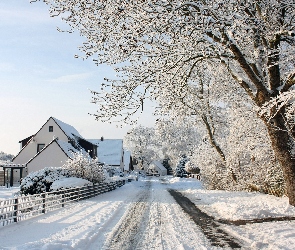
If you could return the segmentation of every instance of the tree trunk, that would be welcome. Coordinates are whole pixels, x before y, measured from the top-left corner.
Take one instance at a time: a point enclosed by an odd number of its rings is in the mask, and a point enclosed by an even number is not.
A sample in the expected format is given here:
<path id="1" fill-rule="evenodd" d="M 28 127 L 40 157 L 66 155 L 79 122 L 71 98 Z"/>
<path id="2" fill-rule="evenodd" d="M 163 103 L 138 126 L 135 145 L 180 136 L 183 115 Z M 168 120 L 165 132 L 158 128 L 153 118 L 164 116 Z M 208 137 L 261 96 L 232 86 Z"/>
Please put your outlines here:
<path id="1" fill-rule="evenodd" d="M 265 121 L 268 131 L 274 152 L 280 164 L 283 171 L 285 182 L 286 180 L 287 193 L 289 200 L 289 204 L 295 206 L 295 158 L 292 154 L 292 148 L 294 142 L 292 138 L 288 133 L 285 128 L 284 121 L 281 115 L 277 114 L 271 121 L 271 123 Z"/>
<path id="2" fill-rule="evenodd" d="M 226 160 L 224 152 L 222 150 L 218 144 L 217 144 L 212 131 L 211 127 L 209 123 L 206 115 L 202 115 L 202 119 L 206 127 L 206 129 L 208 133 L 209 139 L 209 143 L 210 141 L 211 146 L 213 146 L 221 158 L 224 164 L 226 163 Z"/>

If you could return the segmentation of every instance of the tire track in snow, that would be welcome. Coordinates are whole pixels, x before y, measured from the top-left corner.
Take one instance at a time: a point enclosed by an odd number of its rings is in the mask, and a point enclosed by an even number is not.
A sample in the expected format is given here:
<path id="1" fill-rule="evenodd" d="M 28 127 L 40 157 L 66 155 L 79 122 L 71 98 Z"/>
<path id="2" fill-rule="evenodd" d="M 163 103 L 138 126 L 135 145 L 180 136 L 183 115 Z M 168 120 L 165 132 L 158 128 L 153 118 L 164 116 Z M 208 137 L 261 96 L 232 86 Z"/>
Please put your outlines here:
<path id="1" fill-rule="evenodd" d="M 66 209 L 47 214 L 38 218 L 33 218 L 18 225 L 12 225 L 6 228 L 2 232 L 1 237 L 9 239 L 14 234 L 18 235 L 19 239 L 16 244 L 12 239 L 8 242 L 1 242 L 6 249 L 29 250 L 37 250 L 41 249 L 45 250 L 60 249 L 91 250 L 114 249 L 119 250 L 130 249 L 143 250 L 141 249 L 172 250 L 201 250 L 216 249 L 210 243 L 201 230 L 180 207 L 166 189 L 159 178 L 151 178 L 130 184 L 123 187 L 112 192 L 95 197 L 88 200 L 76 203 Z M 48 225 L 44 231 L 44 224 Z"/>
<path id="2" fill-rule="evenodd" d="M 136 202 L 134 202 L 128 210 L 126 214 L 120 221 L 110 235 L 109 235 L 105 245 L 104 245 L 103 249 L 112 250 L 118 250 L 141 249 L 137 247 L 143 237 L 144 228 L 148 227 L 147 226 L 148 208 L 149 201 L 151 184 L 148 180 L 146 186 L 143 192 L 139 196 Z"/>
<path id="3" fill-rule="evenodd" d="M 120 221 L 109 235 L 106 243 L 102 249 L 107 250 L 140 250 L 145 249 L 168 250 L 201 249 L 205 250 L 217 248 L 210 246 L 210 243 L 199 228 L 195 224 L 183 211 L 166 189 L 159 183 L 158 179 L 150 179 L 146 181 L 146 187 L 130 207 Z"/>
<path id="4" fill-rule="evenodd" d="M 120 219 L 124 216 L 124 212 L 126 211 L 126 207 L 129 207 L 129 204 L 138 197 L 138 193 L 139 193 L 142 187 L 140 187 L 140 189 L 132 193 L 133 194 L 129 193 L 129 197 L 125 200 L 118 206 L 116 208 L 113 213 L 108 215 L 107 220 L 102 212 L 100 215 L 106 219 L 103 224 L 99 224 L 94 226 L 91 230 L 91 231 L 87 233 L 87 237 L 85 237 L 85 239 L 80 241 L 79 244 L 75 245 L 75 249 L 83 249 L 92 250 L 103 249 L 103 244 L 104 246 L 105 241 L 107 241 L 107 234 L 112 231 Z M 121 196 L 125 196 L 125 192 L 121 189 L 122 190 L 116 190 L 121 192 Z"/>
<path id="5" fill-rule="evenodd" d="M 154 181 L 152 192 L 152 199 L 149 214 L 150 214 L 149 221 L 149 227 L 145 233 L 146 236 L 141 244 L 141 248 L 137 249 L 176 250 L 192 250 L 196 249 L 200 250 L 217 249 L 214 247 L 210 246 L 210 243 L 201 231 L 189 217 L 187 216 L 169 193 L 166 188 L 163 188 L 164 185 Z"/>

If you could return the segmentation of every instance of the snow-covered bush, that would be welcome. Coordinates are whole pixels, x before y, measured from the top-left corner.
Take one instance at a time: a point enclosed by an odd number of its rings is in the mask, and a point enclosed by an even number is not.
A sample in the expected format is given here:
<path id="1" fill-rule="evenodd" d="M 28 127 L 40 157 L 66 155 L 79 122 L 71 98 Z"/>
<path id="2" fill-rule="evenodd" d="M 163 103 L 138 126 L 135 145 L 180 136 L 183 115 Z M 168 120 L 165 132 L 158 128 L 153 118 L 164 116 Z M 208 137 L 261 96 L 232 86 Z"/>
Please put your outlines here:
<path id="1" fill-rule="evenodd" d="M 203 143 L 196 147 L 193 155 L 190 159 L 190 162 L 199 166 L 202 174 L 202 181 L 205 188 L 210 189 L 241 191 L 245 190 L 248 191 L 260 192 L 277 196 L 281 196 L 286 195 L 286 188 L 282 170 L 267 146 L 262 144 L 263 147 L 257 147 L 257 149 L 252 148 L 248 152 L 247 148 L 240 154 L 235 150 L 235 161 L 233 161 L 234 158 L 229 158 L 230 160 L 227 166 L 221 161 L 214 150 L 204 143 Z"/>
<path id="2" fill-rule="evenodd" d="M 259 192 L 276 196 L 281 197 L 285 195 L 287 195 L 286 188 L 285 180 L 284 180 L 282 171 L 279 165 L 275 164 L 276 165 L 270 166 L 268 167 L 264 180 L 261 182 L 255 182 L 251 181 L 249 182 L 246 190 L 249 191 Z"/>
<path id="3" fill-rule="evenodd" d="M 103 182 L 107 177 L 104 165 L 100 163 L 99 162 L 97 158 L 93 159 L 89 155 L 85 155 L 83 152 L 79 152 L 74 155 L 73 159 L 69 159 L 63 166 L 63 168 L 69 172 L 71 176 L 85 179 L 94 183 Z"/>
<path id="4" fill-rule="evenodd" d="M 33 172 L 26 176 L 21 182 L 20 189 L 20 193 L 26 195 L 31 194 L 31 195 L 50 191 L 51 186 L 53 182 L 60 179 L 65 178 L 70 176 L 69 172 L 66 169 L 62 168 L 47 167 L 43 169 L 35 172 Z"/>
<path id="5" fill-rule="evenodd" d="M 121 169 L 120 167 L 116 167 L 106 166 L 105 168 L 106 170 L 109 174 L 109 176 L 114 177 L 112 176 L 123 177 L 124 175 L 124 174 Z"/>
<path id="6" fill-rule="evenodd" d="M 187 161 L 185 165 L 185 170 L 190 173 L 193 174 L 199 174 L 200 172 L 200 168 L 198 167 L 190 161 Z"/>

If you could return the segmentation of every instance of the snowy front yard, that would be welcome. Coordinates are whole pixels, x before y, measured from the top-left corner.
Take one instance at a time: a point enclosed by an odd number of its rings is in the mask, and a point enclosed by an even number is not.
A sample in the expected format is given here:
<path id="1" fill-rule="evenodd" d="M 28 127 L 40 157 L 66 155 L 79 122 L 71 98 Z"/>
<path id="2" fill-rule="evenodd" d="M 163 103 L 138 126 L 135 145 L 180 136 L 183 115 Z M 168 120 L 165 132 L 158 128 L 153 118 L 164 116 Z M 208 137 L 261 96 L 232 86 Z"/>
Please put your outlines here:
<path id="1" fill-rule="evenodd" d="M 270 217 L 295 216 L 295 208 L 288 205 L 288 200 L 284 198 L 277 198 L 272 196 L 255 193 L 214 191 L 202 190 L 200 182 L 193 179 L 161 178 L 154 177 L 150 179 L 141 179 L 137 182 L 131 182 L 111 192 L 105 193 L 91 199 L 74 203 L 65 208 L 21 222 L 0 228 L 0 249 L 46 249 L 50 250 L 65 249 L 131 249 L 190 249 L 221 249 L 212 245 L 200 229 L 179 206 L 167 190 L 175 189 L 181 192 L 203 210 L 217 219 L 236 220 L 245 220 Z M 244 249 L 294 249 L 295 241 L 295 221 L 253 223 L 239 226 L 222 224 L 220 227 L 239 241 Z M 18 188 L 8 189 L 0 188 L 0 199 L 10 197 Z"/>
<path id="2" fill-rule="evenodd" d="M 10 199 L 13 198 L 15 193 L 19 191 L 19 187 L 17 186 L 7 188 L 3 186 L 0 186 L 0 200 Z"/>

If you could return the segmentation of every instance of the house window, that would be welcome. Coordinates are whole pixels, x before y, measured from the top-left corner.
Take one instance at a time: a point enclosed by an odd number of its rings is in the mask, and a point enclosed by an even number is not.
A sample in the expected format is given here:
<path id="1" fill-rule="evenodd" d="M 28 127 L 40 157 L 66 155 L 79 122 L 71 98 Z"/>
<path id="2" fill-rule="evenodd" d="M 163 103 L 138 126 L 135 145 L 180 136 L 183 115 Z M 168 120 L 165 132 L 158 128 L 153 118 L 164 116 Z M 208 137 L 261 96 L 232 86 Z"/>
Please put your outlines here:
<path id="1" fill-rule="evenodd" d="M 53 126 L 49 126 L 49 132 L 53 132 Z"/>
<path id="2" fill-rule="evenodd" d="M 41 151 L 45 146 L 45 144 L 37 144 L 37 153 Z"/>

